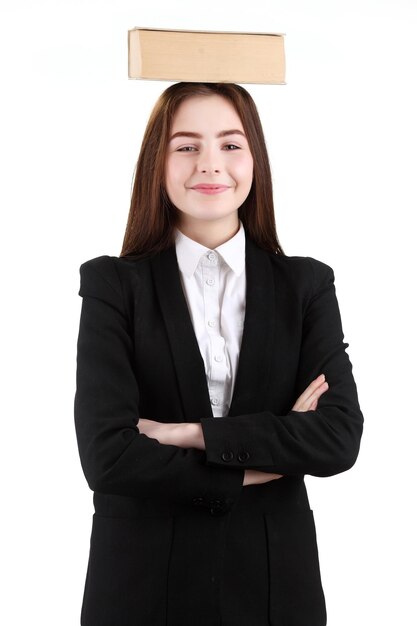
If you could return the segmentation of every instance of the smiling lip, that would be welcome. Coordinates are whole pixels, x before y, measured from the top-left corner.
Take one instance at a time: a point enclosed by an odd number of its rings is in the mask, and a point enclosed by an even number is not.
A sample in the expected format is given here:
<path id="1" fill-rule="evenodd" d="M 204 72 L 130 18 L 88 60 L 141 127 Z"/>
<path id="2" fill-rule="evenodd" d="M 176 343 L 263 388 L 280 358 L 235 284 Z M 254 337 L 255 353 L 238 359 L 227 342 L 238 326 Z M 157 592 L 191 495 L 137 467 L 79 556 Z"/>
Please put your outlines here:
<path id="1" fill-rule="evenodd" d="M 229 187 L 224 185 L 208 184 L 200 184 L 190 188 L 192 189 L 199 192 L 207 194 L 213 194 L 220 193 L 228 189 Z"/>
<path id="2" fill-rule="evenodd" d="M 200 183 L 202 184 L 198 184 L 192 187 L 192 189 L 204 189 L 223 188 L 228 188 L 228 186 L 221 184 L 214 184 L 216 183 L 211 184 L 205 183 Z"/>

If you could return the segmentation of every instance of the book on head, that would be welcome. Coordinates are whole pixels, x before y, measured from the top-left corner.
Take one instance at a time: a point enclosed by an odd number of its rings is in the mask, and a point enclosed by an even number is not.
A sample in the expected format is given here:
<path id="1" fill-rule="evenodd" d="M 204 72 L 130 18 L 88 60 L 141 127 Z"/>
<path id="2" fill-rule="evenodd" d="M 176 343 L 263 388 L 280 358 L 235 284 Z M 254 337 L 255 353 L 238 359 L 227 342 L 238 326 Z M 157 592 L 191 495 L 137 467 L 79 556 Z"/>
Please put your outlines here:
<path id="1" fill-rule="evenodd" d="M 270 33 L 178 30 L 135 27 L 128 31 L 128 77 L 134 79 L 203 82 L 225 82 L 242 83 L 285 84 L 285 66 L 284 33 Z"/>

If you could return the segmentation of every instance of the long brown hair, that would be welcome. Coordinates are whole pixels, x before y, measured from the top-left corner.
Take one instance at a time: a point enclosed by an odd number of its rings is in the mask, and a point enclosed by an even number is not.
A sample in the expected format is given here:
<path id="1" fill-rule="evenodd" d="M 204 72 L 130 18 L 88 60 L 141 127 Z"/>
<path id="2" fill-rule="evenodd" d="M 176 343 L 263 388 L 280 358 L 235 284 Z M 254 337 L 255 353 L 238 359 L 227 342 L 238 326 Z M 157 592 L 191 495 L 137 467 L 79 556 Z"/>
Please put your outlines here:
<path id="1" fill-rule="evenodd" d="M 178 82 L 167 88 L 159 97 L 152 111 L 146 127 L 137 164 L 127 224 L 120 257 L 129 256 L 139 257 L 152 255 L 173 245 L 175 241 L 175 227 L 179 224 L 180 212 L 170 200 L 165 189 L 165 161 L 173 117 L 180 104 L 188 97 L 206 95 L 219 95 L 228 99 L 240 117 L 254 162 L 253 182 L 249 194 L 238 210 L 238 217 L 242 222 L 247 234 L 259 247 L 276 254 L 284 254 L 277 237 L 274 213 L 271 172 L 262 126 L 256 106 L 250 94 L 242 86 L 232 83 L 212 83 Z"/>

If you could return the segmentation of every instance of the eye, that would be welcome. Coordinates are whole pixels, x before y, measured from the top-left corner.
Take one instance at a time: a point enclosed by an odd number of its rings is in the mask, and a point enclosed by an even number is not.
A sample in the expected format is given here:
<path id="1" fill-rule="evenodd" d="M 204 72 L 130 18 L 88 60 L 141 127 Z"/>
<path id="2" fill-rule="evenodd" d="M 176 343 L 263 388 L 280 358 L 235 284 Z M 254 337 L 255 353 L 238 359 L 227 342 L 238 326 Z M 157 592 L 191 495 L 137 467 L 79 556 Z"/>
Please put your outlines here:
<path id="1" fill-rule="evenodd" d="M 187 152 L 191 150 L 195 150 L 196 148 L 192 146 L 185 146 L 178 149 L 176 150 L 180 152 L 185 151 Z M 234 149 L 240 150 L 241 148 L 238 146 L 234 144 L 227 144 L 223 147 L 231 148 L 229 147 L 233 147 L 233 150 L 226 150 L 229 151 L 234 151 Z"/>

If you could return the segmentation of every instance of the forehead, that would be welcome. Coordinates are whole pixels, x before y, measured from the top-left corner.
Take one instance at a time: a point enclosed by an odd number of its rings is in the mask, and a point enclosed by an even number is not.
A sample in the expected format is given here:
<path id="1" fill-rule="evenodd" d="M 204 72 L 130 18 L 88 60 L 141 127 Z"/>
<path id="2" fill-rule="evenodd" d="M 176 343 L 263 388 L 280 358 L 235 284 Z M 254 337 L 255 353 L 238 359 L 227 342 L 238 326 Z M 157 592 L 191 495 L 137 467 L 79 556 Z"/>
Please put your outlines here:
<path id="1" fill-rule="evenodd" d="M 189 97 L 180 104 L 174 115 L 171 127 L 173 131 L 180 130 L 197 130 L 208 126 L 212 126 L 226 128 L 235 128 L 244 130 L 239 116 L 233 105 L 227 98 L 214 94 L 207 96 L 193 96 Z M 186 128 L 183 124 L 192 124 L 194 128 Z"/>

